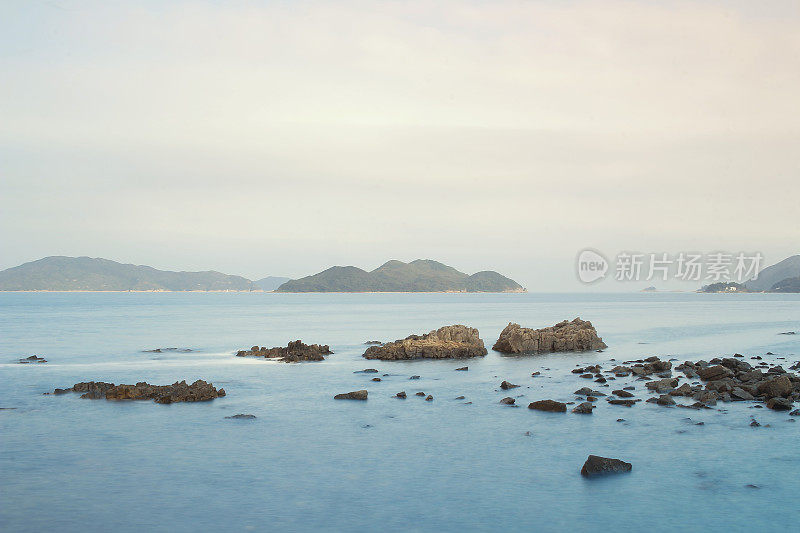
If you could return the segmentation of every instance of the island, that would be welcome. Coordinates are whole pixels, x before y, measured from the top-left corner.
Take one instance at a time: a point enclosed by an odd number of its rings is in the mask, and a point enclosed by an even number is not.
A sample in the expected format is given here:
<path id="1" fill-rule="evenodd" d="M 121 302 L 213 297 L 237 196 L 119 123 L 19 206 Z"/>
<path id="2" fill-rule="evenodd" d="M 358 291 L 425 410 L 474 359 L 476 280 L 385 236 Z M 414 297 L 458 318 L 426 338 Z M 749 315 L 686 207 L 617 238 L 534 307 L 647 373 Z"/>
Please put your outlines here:
<path id="1" fill-rule="evenodd" d="M 286 282 L 279 287 L 276 292 L 526 292 L 525 288 L 513 280 L 493 271 L 483 271 L 470 275 L 461 272 L 452 267 L 433 260 L 418 259 L 407 263 L 396 260 L 391 260 L 369 272 L 353 266 L 335 266 L 313 275 Z"/>
<path id="2" fill-rule="evenodd" d="M 261 290 L 253 282 L 243 277 L 223 274 L 215 271 L 193 272 L 179 272 L 159 270 L 148 266 L 127 264 L 100 258 L 56 256 L 51 256 L 4 270 L 0 274 L 0 291 L 248 291 Z"/>

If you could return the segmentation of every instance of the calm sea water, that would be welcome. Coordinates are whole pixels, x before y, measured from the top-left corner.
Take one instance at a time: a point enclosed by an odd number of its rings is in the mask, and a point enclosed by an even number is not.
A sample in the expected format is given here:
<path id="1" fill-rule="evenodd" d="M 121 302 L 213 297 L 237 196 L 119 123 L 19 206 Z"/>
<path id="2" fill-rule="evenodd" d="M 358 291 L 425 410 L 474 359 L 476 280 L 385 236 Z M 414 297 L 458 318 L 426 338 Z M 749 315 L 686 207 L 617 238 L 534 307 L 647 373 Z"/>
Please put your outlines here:
<path id="1" fill-rule="evenodd" d="M 800 295 L 627 294 L 623 295 L 489 294 L 124 294 L 0 294 L 0 403 L 0 417 L 0 528 L 4 531 L 251 531 L 598 531 L 787 531 L 796 527 L 800 471 L 799 426 L 788 415 L 735 402 L 702 412 L 641 403 L 634 407 L 609 406 L 601 399 L 593 416 L 543 413 L 524 408 L 530 401 L 548 398 L 572 402 L 572 391 L 591 383 L 568 372 L 576 365 L 657 355 L 678 360 L 775 353 L 765 359 L 788 365 L 800 358 L 800 336 L 778 335 L 785 330 L 800 331 Z M 578 316 L 592 321 L 610 348 L 603 353 L 505 357 L 497 353 L 467 361 L 380 362 L 363 360 L 364 340 L 392 340 L 457 322 L 477 327 L 489 348 L 509 320 L 537 328 Z M 225 388 L 229 396 L 206 403 L 161 405 L 150 402 L 110 402 L 42 394 L 83 380 L 167 383 L 200 378 Z M 335 354 L 322 363 L 282 364 L 232 356 L 235 350 L 255 345 L 276 346 L 295 339 L 330 345 Z M 588 480 L 578 473 L 588 453 L 632 461 L 633 473 Z M 333 394 L 368 388 L 368 402 L 332 401 Z M 353 372 L 370 366 L 388 374 L 380 383 Z M 35 353 L 48 358 L 48 364 L 14 365 L 16 359 Z M 143 353 L 157 347 L 192 348 L 192 353 Z M 511 392 L 523 408 L 498 405 Z M 235 413 L 255 413 L 257 420 L 225 420 Z M 522 385 L 508 393 L 498 389 L 503 379 Z M 435 396 L 431 403 L 413 395 L 418 390 Z M 646 398 L 642 382 L 635 382 L 637 397 Z M 391 398 L 404 389 L 408 400 Z M 749 427 L 753 415 L 763 427 Z M 469 372 L 453 371 L 468 363 Z"/>

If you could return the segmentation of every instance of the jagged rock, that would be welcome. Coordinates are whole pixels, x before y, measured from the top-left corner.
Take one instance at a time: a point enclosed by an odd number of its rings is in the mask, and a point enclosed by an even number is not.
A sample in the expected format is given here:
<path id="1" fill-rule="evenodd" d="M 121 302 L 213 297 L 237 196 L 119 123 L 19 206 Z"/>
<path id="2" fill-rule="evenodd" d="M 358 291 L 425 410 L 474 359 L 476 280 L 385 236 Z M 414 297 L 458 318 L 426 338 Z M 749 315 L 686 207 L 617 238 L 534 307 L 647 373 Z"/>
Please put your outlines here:
<path id="1" fill-rule="evenodd" d="M 427 401 L 433 401 L 434 397 L 432 395 L 428 395 L 425 399 Z"/>
<path id="2" fill-rule="evenodd" d="M 80 398 L 116 400 L 139 400 L 152 399 L 157 403 L 166 404 L 182 402 L 208 401 L 226 395 L 224 388 L 216 389 L 212 384 L 199 379 L 190 385 L 185 381 L 176 382 L 171 385 L 152 385 L 145 382 L 139 382 L 134 385 L 122 384 L 118 385 L 104 382 L 83 382 L 75 384 L 71 389 L 56 389 L 55 394 L 62 394 L 70 390 L 84 393 Z"/>
<path id="3" fill-rule="evenodd" d="M 734 372 L 722 365 L 717 365 L 698 369 L 697 375 L 704 381 L 715 381 L 734 376 Z"/>
<path id="4" fill-rule="evenodd" d="M 572 412 L 578 414 L 592 414 L 592 412 L 594 407 L 591 402 L 586 401 L 580 404 L 571 410 Z"/>
<path id="5" fill-rule="evenodd" d="M 416 380 L 420 379 L 420 376 L 418 375 L 413 375 L 408 378 L 411 380 Z"/>
<path id="6" fill-rule="evenodd" d="M 333 354 L 328 345 L 316 345 L 318 344 L 307 345 L 300 340 L 296 340 L 288 343 L 287 347 L 276 347 L 268 349 L 264 347 L 253 346 L 250 350 L 240 350 L 236 355 L 240 357 L 250 356 L 261 357 L 278 360 L 284 362 L 316 361 L 320 361 L 324 360 L 324 355 Z"/>
<path id="7" fill-rule="evenodd" d="M 607 347 L 597 333 L 591 322 L 577 318 L 571 321 L 562 321 L 554 326 L 540 329 L 522 328 L 519 324 L 511 323 L 502 331 L 498 340 L 492 348 L 499 352 L 509 354 L 529 354 L 576 351 L 574 352 L 602 349 Z"/>
<path id="8" fill-rule="evenodd" d="M 402 392 L 398 392 L 395 396 L 397 398 L 406 399 L 407 397 L 407 395 L 405 391 L 400 391 Z"/>
<path id="9" fill-rule="evenodd" d="M 427 395 L 423 392 L 421 391 L 414 394 L 417 396 L 423 396 L 423 397 Z"/>
<path id="10" fill-rule="evenodd" d="M 507 381 L 503 381 L 500 385 L 500 389 L 506 390 L 514 388 L 518 388 L 520 386 L 511 383 Z"/>
<path id="11" fill-rule="evenodd" d="M 611 393 L 622 398 L 631 398 L 635 395 L 627 391 L 623 390 L 616 390 Z"/>
<path id="12" fill-rule="evenodd" d="M 754 400 L 754 396 L 748 392 L 739 387 L 734 387 L 730 394 L 733 400 L 737 400 L 746 401 L 750 400 Z"/>
<path id="13" fill-rule="evenodd" d="M 334 399 L 339 400 L 367 400 L 368 396 L 368 391 L 364 390 L 360 390 L 358 391 L 354 391 L 346 393 L 338 394 L 334 396 Z"/>
<path id="14" fill-rule="evenodd" d="M 227 419 L 256 419 L 256 416 L 251 414 L 240 414 L 242 413 L 234 415 L 224 417 Z"/>
<path id="15" fill-rule="evenodd" d="M 502 399 L 501 399 L 499 403 L 507 405 L 514 405 L 515 403 L 515 399 L 510 397 L 506 397 Z"/>
<path id="16" fill-rule="evenodd" d="M 655 381 L 645 383 L 646 388 L 660 392 L 664 392 L 669 391 L 677 387 L 679 382 L 678 378 L 666 378 Z"/>
<path id="17" fill-rule="evenodd" d="M 38 355 L 33 355 L 26 358 L 19 359 L 18 362 L 19 364 L 40 363 L 45 363 L 47 362 L 45 358 L 37 356 Z"/>
<path id="18" fill-rule="evenodd" d="M 632 464 L 622 461 L 618 459 L 608 458 L 593 455 L 589 455 L 581 470 L 581 475 L 586 476 L 590 476 L 600 474 L 626 472 L 630 472 L 632 469 Z"/>
<path id="19" fill-rule="evenodd" d="M 769 398 L 780 397 L 787 397 L 792 391 L 792 383 L 787 375 L 781 375 L 781 376 L 773 378 L 758 385 L 757 389 L 758 393 L 769 399 Z"/>
<path id="20" fill-rule="evenodd" d="M 561 402 L 556 401 L 547 399 L 533 402 L 528 405 L 529 409 L 554 412 L 566 412 L 566 404 Z"/>
<path id="21" fill-rule="evenodd" d="M 574 392 L 574 394 L 578 395 L 587 396 L 591 395 L 592 396 L 606 396 L 605 394 L 598 391 L 595 391 L 587 387 L 582 387 Z"/>
<path id="22" fill-rule="evenodd" d="M 426 358 L 432 359 L 453 358 L 467 358 L 486 355 L 487 351 L 477 329 L 461 325 L 452 325 L 443 327 L 424 335 L 415 335 L 379 346 L 370 346 L 362 356 L 368 359 L 395 360 L 417 359 Z"/>
<path id="23" fill-rule="evenodd" d="M 768 408 L 775 410 L 792 410 L 792 401 L 786 398 L 777 397 L 773 397 L 768 400 L 766 404 Z"/>
<path id="24" fill-rule="evenodd" d="M 652 403 L 656 403 L 657 405 L 668 406 L 674 406 L 676 403 L 673 398 L 673 397 L 667 394 L 656 397 L 648 398 L 647 402 Z"/>
<path id="25" fill-rule="evenodd" d="M 469 367 L 468 366 L 464 366 L 464 367 L 457 368 L 454 370 L 459 371 L 468 371 Z"/>

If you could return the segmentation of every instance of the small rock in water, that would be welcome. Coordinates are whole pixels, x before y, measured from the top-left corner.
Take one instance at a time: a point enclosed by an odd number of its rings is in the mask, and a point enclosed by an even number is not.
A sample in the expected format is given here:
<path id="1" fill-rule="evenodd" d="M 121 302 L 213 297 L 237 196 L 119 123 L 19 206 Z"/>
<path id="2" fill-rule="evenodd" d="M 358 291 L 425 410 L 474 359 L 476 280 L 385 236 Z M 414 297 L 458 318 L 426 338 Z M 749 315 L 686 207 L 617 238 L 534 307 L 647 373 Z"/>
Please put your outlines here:
<path id="1" fill-rule="evenodd" d="M 574 408 L 571 412 L 578 414 L 592 414 L 594 406 L 589 402 L 583 402 Z"/>
<path id="2" fill-rule="evenodd" d="M 33 355 L 26 358 L 20 359 L 19 358 L 18 363 L 22 364 L 35 363 L 45 363 L 47 362 L 45 358 L 37 356 L 38 355 Z"/>
<path id="3" fill-rule="evenodd" d="M 531 377 L 535 377 L 540 375 L 542 373 L 538 371 L 531 373 Z"/>
<path id="4" fill-rule="evenodd" d="M 425 399 L 427 401 L 433 401 L 434 397 L 432 395 L 428 395 Z"/>
<path id="5" fill-rule="evenodd" d="M 629 472 L 632 470 L 632 464 L 622 461 L 618 459 L 608 458 L 593 455 L 589 455 L 581 470 L 581 475 L 586 476 L 591 476 L 599 474 Z"/>
<path id="6" fill-rule="evenodd" d="M 760 427 L 761 425 L 756 420 L 752 420 L 750 424 L 751 427 Z"/>
<path id="7" fill-rule="evenodd" d="M 514 405 L 515 403 L 515 399 L 510 397 L 506 397 L 502 399 L 501 399 L 499 403 L 507 405 Z"/>
<path id="8" fill-rule="evenodd" d="M 405 391 L 400 391 L 402 392 L 398 392 L 395 396 L 397 398 L 405 399 L 407 396 Z"/>
<path id="9" fill-rule="evenodd" d="M 251 414 L 244 414 L 240 413 L 235 415 L 230 416 L 226 416 L 225 419 L 256 419 L 256 416 Z"/>
<path id="10" fill-rule="evenodd" d="M 376 382 L 380 382 L 383 380 L 379 377 L 375 377 L 374 379 L 373 377 L 371 381 Z"/>
<path id="11" fill-rule="evenodd" d="M 768 400 L 766 404 L 768 408 L 775 410 L 791 410 L 793 404 L 791 400 L 787 398 L 775 397 Z"/>
<path id="12" fill-rule="evenodd" d="M 463 396 L 459 396 L 454 399 L 456 400 L 464 400 L 465 398 L 465 396 L 461 395 Z"/>
<path id="13" fill-rule="evenodd" d="M 747 488 L 756 489 L 760 488 L 760 487 L 754 484 L 748 484 L 744 486 Z"/>
<path id="14" fill-rule="evenodd" d="M 408 379 L 413 380 L 420 379 L 420 376 L 418 375 L 413 375 Z"/>
<path id="15" fill-rule="evenodd" d="M 630 398 L 634 396 L 633 394 L 625 390 L 615 390 L 611 393 L 619 397 L 624 398 Z"/>
<path id="16" fill-rule="evenodd" d="M 553 400 L 547 399 L 533 402 L 528 405 L 529 409 L 544 411 L 557 412 L 566 412 L 566 403 L 558 402 Z"/>
<path id="17" fill-rule="evenodd" d="M 463 367 L 457 368 L 454 370 L 459 371 L 468 371 L 468 366 Z"/>
<path id="18" fill-rule="evenodd" d="M 800 416 L 800 409 L 795 409 L 789 413 L 789 415 L 794 416 Z"/>
<path id="19" fill-rule="evenodd" d="M 359 371 L 355 371 L 354 373 L 378 373 L 378 371 L 377 369 L 369 368 L 368 369 L 364 369 Z"/>
<path id="20" fill-rule="evenodd" d="M 346 393 L 338 394 L 334 396 L 334 399 L 339 400 L 367 400 L 368 394 L 367 390 L 361 390 L 357 391 L 353 391 Z"/>
<path id="21" fill-rule="evenodd" d="M 426 394 L 424 392 L 420 391 L 415 394 L 417 396 L 425 396 Z"/>
<path id="22" fill-rule="evenodd" d="M 501 389 L 506 390 L 519 387 L 519 385 L 516 385 L 511 383 L 507 381 L 503 381 L 500 386 Z"/>

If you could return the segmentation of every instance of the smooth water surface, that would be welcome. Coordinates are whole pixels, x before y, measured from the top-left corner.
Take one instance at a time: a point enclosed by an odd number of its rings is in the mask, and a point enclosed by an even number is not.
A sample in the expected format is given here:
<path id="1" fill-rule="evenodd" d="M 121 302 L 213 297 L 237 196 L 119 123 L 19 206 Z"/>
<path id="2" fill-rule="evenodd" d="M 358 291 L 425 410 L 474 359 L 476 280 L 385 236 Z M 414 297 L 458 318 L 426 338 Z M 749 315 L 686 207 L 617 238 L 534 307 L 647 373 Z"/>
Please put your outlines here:
<path id="1" fill-rule="evenodd" d="M 800 337 L 778 333 L 800 329 L 800 296 L 769 294 L 712 295 L 690 294 L 563 295 L 512 294 L 0 293 L 0 528 L 4 531 L 185 531 L 203 529 L 226 531 L 580 531 L 787 531 L 796 523 L 800 468 L 799 429 L 788 414 L 753 408 L 754 403 L 721 403 L 714 410 L 698 411 L 640 403 L 631 409 L 599 401 L 593 415 L 543 413 L 526 409 L 527 402 L 548 398 L 573 402 L 576 388 L 598 385 L 569 373 L 577 365 L 601 363 L 606 369 L 623 360 L 651 356 L 698 360 L 741 353 L 788 366 L 800 358 Z M 361 359 L 365 340 L 392 340 L 457 322 L 477 327 L 489 349 L 509 320 L 537 328 L 578 316 L 592 321 L 610 348 L 601 353 L 508 357 L 495 353 L 467 361 L 380 362 Z M 226 389 L 228 396 L 211 402 L 167 405 L 80 399 L 78 394 L 55 396 L 42 394 L 86 380 L 163 384 L 202 378 Z M 276 346 L 295 339 L 330 345 L 335 353 L 320 363 L 282 364 L 232 355 L 253 345 Z M 634 464 L 633 473 L 588 480 L 578 474 L 588 453 L 621 458 Z M 370 390 L 367 402 L 331 400 L 334 394 L 364 388 Z M 356 371 L 370 366 L 386 374 L 379 383 Z M 32 353 L 47 357 L 47 364 L 14 364 Z M 634 383 L 637 396 L 646 400 L 643 383 L 617 379 L 612 388 Z M 192 348 L 192 352 L 145 353 L 157 347 Z M 518 396 L 519 409 L 497 404 L 507 395 Z M 255 413 L 257 420 L 225 420 L 235 413 Z M 498 389 L 502 379 L 522 386 L 509 392 Z M 429 403 L 413 394 L 419 390 L 436 397 Z M 391 397 L 403 389 L 410 395 L 405 401 Z M 752 415 L 763 425 L 749 427 Z"/>

